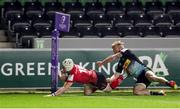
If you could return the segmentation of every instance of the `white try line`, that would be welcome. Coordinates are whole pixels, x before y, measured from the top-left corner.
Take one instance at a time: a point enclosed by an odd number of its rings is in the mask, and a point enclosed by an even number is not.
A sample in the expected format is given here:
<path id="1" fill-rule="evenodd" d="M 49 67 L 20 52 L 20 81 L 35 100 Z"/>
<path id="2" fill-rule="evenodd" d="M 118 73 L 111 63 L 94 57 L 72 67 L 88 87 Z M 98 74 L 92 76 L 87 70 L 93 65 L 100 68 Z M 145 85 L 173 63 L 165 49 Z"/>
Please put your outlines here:
<path id="1" fill-rule="evenodd" d="M 0 108 L 1 109 L 180 109 L 180 108 Z"/>

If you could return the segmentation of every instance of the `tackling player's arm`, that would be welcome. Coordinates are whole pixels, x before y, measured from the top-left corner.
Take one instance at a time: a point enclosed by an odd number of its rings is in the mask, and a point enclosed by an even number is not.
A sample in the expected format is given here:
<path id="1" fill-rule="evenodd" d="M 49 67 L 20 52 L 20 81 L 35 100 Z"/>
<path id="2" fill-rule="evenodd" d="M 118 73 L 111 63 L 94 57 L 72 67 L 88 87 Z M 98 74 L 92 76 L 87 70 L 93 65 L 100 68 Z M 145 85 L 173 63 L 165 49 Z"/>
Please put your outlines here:
<path id="1" fill-rule="evenodd" d="M 106 87 L 103 91 L 105 92 L 109 92 L 113 89 L 117 88 L 122 82 L 125 78 L 124 77 L 122 74 L 115 73 L 115 74 L 110 77 L 112 78 L 107 78 L 107 81 L 108 83 Z"/>
<path id="2" fill-rule="evenodd" d="M 113 77 L 110 78 L 110 82 L 111 82 L 115 79 L 122 78 L 123 80 L 127 78 L 128 76 L 128 74 L 126 72 L 122 71 L 121 73 L 117 72 L 113 73 L 115 74 L 111 76 Z"/>
<path id="3" fill-rule="evenodd" d="M 109 79 L 110 83 L 110 87 L 113 89 L 114 89 L 119 86 L 122 82 L 122 81 L 128 77 L 128 74 L 123 71 L 121 72 L 123 73 L 119 73 L 117 72 L 113 74 L 115 75 L 111 75 L 113 76 Z"/>
<path id="4" fill-rule="evenodd" d="M 119 59 L 117 58 L 121 57 L 121 53 L 119 51 L 118 53 L 111 55 L 106 58 L 102 61 L 97 61 L 96 64 L 100 67 L 105 64 L 113 61 Z"/>

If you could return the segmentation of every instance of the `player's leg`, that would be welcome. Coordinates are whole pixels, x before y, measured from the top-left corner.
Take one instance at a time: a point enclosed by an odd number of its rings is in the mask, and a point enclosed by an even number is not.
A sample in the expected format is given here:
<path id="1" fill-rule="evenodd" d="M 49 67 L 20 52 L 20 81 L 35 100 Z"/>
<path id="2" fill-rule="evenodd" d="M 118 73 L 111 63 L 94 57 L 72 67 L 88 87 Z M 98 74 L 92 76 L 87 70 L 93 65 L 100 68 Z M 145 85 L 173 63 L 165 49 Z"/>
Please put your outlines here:
<path id="1" fill-rule="evenodd" d="M 146 88 L 150 85 L 151 81 L 148 80 L 145 75 L 145 70 L 137 77 L 137 81 L 134 87 L 133 92 L 135 95 L 165 95 L 165 92 L 164 91 L 160 91 L 156 92 L 150 91 Z"/>
<path id="2" fill-rule="evenodd" d="M 91 84 L 84 84 L 84 95 L 89 95 L 93 93 L 98 89 Z"/>
<path id="3" fill-rule="evenodd" d="M 136 83 L 133 90 L 133 94 L 136 95 L 160 95 L 165 96 L 166 95 L 164 91 L 163 90 L 159 91 L 150 91 L 147 89 L 145 84 L 141 83 Z"/>
<path id="4" fill-rule="evenodd" d="M 146 71 L 145 75 L 146 77 L 149 81 L 158 82 L 164 84 L 169 81 L 165 79 L 166 78 L 156 76 L 151 70 L 147 70 L 149 71 Z"/>
<path id="5" fill-rule="evenodd" d="M 166 79 L 165 78 L 156 76 L 151 70 L 147 70 L 149 71 L 146 71 L 145 75 L 148 80 L 150 81 L 157 82 L 168 85 L 169 86 L 175 89 L 177 88 L 176 82 L 174 81 L 169 81 Z"/>
<path id="6" fill-rule="evenodd" d="M 147 89 L 145 84 L 143 83 L 136 83 L 133 89 L 133 94 L 136 95 L 150 95 L 150 91 Z"/>

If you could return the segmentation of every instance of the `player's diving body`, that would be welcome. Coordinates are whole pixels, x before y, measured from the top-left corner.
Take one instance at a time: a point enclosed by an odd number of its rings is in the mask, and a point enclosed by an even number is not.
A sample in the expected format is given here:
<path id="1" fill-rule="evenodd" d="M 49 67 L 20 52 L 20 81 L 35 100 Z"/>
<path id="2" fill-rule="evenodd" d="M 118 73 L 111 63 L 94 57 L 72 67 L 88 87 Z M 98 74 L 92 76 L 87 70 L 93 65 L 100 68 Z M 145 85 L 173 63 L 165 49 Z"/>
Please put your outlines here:
<path id="1" fill-rule="evenodd" d="M 97 72 L 94 70 L 88 70 L 74 63 L 72 59 L 67 58 L 62 62 L 63 68 L 59 73 L 59 77 L 61 80 L 65 80 L 64 86 L 59 89 L 54 93 L 48 96 L 55 96 L 63 94 L 63 93 L 71 87 L 74 82 L 75 82 L 79 83 L 84 84 L 84 95 L 89 95 L 96 91 L 97 89 L 102 90 L 104 89 L 109 85 L 107 81 L 106 82 L 106 77 L 101 73 Z M 67 73 L 67 77 L 66 75 Z"/>
<path id="2" fill-rule="evenodd" d="M 133 89 L 133 93 L 136 95 L 165 95 L 165 92 L 163 91 L 156 92 L 150 91 L 146 88 L 150 85 L 151 82 L 158 82 L 164 84 L 173 88 L 177 88 L 177 86 L 175 82 L 173 81 L 169 81 L 162 77 L 157 77 L 150 68 L 149 68 L 139 60 L 135 54 L 134 54 L 129 50 L 125 48 L 124 47 L 124 43 L 120 41 L 115 41 L 114 43 L 113 41 L 112 47 L 114 54 L 106 58 L 102 61 L 98 61 L 97 64 L 99 67 L 103 65 L 114 60 L 120 59 L 119 60 L 116 71 L 112 77 L 111 77 L 110 81 L 114 81 L 112 80 L 115 79 L 119 77 L 119 75 L 123 75 L 123 79 L 125 79 L 127 77 L 131 76 L 135 78 L 136 78 L 137 81 L 136 82 Z"/>

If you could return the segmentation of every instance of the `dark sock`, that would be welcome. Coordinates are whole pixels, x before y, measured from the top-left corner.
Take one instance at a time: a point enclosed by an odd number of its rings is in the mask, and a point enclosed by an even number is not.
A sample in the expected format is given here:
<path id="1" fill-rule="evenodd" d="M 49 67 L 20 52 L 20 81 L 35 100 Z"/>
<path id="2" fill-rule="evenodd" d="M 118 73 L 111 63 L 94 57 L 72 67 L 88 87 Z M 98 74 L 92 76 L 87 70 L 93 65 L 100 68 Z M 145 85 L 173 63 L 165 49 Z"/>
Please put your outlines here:
<path id="1" fill-rule="evenodd" d="M 164 93 L 160 92 L 156 92 L 150 91 L 150 95 L 164 95 Z"/>

